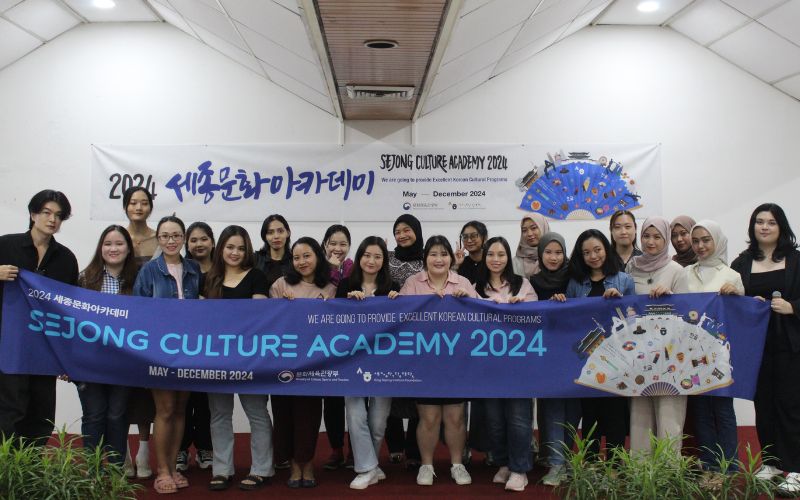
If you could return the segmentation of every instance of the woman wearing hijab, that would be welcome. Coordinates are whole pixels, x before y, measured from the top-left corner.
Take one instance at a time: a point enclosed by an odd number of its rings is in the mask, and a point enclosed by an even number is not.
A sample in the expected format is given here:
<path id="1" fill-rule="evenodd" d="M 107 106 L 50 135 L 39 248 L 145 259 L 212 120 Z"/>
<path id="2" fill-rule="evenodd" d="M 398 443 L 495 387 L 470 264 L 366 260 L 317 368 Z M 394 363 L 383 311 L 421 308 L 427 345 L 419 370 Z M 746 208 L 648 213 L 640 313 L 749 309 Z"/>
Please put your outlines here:
<path id="1" fill-rule="evenodd" d="M 393 398 L 391 412 L 387 422 L 385 433 L 385 438 L 390 455 L 391 463 L 401 463 L 405 452 L 406 467 L 412 469 L 418 468 L 421 462 L 416 436 L 416 431 L 419 421 L 414 400 L 413 398 Z M 397 218 L 393 226 L 393 234 L 397 245 L 394 250 L 389 252 L 388 261 L 391 279 L 399 286 L 403 286 L 407 278 L 423 270 L 423 239 L 420 220 L 409 214 L 403 214 Z M 409 419 L 407 431 L 403 429 L 403 418 Z"/>
<path id="2" fill-rule="evenodd" d="M 756 475 L 765 480 L 776 478 L 787 472 L 786 480 L 778 486 L 778 495 L 796 497 L 800 491 L 800 412 L 797 402 L 797 388 L 800 383 L 800 280 L 800 258 L 795 235 L 782 208 L 774 203 L 764 203 L 752 212 L 748 229 L 748 247 L 730 266 L 740 273 L 747 295 L 770 301 L 771 312 L 754 401 L 757 433 L 761 448 L 766 450 L 762 466 Z"/>
<path id="3" fill-rule="evenodd" d="M 691 230 L 692 248 L 698 259 L 697 263 L 684 268 L 684 276 L 675 292 L 681 293 L 719 292 L 724 295 L 744 295 L 744 288 L 740 274 L 727 266 L 727 239 L 716 222 L 709 220 L 701 220 Z M 688 404 L 692 407 L 696 437 L 700 450 L 700 457 L 703 467 L 708 470 L 719 471 L 719 455 L 721 451 L 726 461 L 736 459 L 737 445 L 737 434 L 736 417 L 733 404 L 733 397 L 693 396 Z M 735 462 L 729 466 L 728 471 L 737 469 Z"/>
<path id="4" fill-rule="evenodd" d="M 521 222 L 521 235 L 513 263 L 515 273 L 524 277 L 529 278 L 538 272 L 540 268 L 538 254 L 537 250 L 541 236 L 549 231 L 549 224 L 542 214 L 532 213 L 523 218 Z"/>
<path id="5" fill-rule="evenodd" d="M 645 219 L 640 238 L 643 254 L 632 258 L 625 271 L 633 278 L 636 294 L 647 295 L 653 298 L 673 293 L 680 285 L 683 274 L 683 267 L 669 257 L 669 247 L 670 225 L 666 218 L 655 216 Z M 672 437 L 676 454 L 680 453 L 680 439 L 682 435 L 687 401 L 687 396 L 653 396 L 631 398 L 630 421 L 630 443 L 631 451 L 650 451 L 650 433 L 660 438 Z"/>
<path id="6" fill-rule="evenodd" d="M 550 486 L 558 486 L 567 476 L 567 472 L 563 452 L 565 444 L 570 450 L 573 444 L 569 426 L 577 430 L 580 419 L 580 400 L 576 398 L 538 398 L 537 402 L 540 422 L 540 440 L 543 444 L 541 453 L 546 456 L 549 471 L 542 479 L 543 484 Z M 540 269 L 530 280 L 539 300 L 565 300 L 565 292 L 570 278 L 565 240 L 560 234 L 548 232 L 540 238 L 537 250 Z"/>
<path id="7" fill-rule="evenodd" d="M 691 246 L 691 229 L 696 224 L 695 220 L 688 216 L 684 215 L 679 215 L 670 223 L 670 236 L 671 242 L 676 252 L 672 259 L 683 267 L 693 264 L 697 262 L 697 258 Z"/>

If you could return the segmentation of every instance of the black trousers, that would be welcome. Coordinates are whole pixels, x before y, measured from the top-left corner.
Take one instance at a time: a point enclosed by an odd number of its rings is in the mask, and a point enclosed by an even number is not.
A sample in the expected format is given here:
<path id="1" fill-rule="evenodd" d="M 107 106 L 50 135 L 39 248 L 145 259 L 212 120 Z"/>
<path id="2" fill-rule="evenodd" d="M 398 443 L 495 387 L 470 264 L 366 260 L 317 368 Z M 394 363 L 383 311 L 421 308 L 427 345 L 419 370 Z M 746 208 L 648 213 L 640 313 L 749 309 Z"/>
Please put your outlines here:
<path id="1" fill-rule="evenodd" d="M 55 385 L 57 379 L 52 376 L 26 375 L 16 375 L 0 373 L 0 434 L 7 436 L 14 435 L 32 441 L 39 445 L 44 445 L 52 434 L 55 417 L 56 395 Z"/>
<path id="2" fill-rule="evenodd" d="M 185 415 L 185 427 L 180 449 L 185 452 L 193 443 L 197 450 L 206 450 L 210 451 L 213 450 L 210 432 L 210 411 L 207 393 L 201 392 L 192 392 L 187 403 Z"/>
<path id="3" fill-rule="evenodd" d="M 629 410 L 628 399 L 623 397 L 600 397 L 596 398 L 581 398 L 582 422 L 582 434 L 585 439 L 594 425 L 595 429 L 591 437 L 593 441 L 590 451 L 599 455 L 601 437 L 606 436 L 606 449 L 617 447 L 624 447 L 629 427 Z"/>

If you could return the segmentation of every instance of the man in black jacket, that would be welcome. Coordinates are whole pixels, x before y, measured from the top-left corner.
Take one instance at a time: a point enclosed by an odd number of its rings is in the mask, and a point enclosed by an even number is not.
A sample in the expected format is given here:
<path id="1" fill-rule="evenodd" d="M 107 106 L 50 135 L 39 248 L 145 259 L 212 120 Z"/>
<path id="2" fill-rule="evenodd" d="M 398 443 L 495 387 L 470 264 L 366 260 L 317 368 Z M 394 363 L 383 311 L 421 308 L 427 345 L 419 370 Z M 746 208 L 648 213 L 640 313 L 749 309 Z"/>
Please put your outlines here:
<path id="1" fill-rule="evenodd" d="M 28 205 L 30 219 L 28 232 L 0 236 L 0 282 L 16 280 L 20 269 L 25 269 L 68 284 L 77 284 L 78 266 L 74 253 L 56 241 L 53 236 L 60 229 L 61 223 L 71 215 L 71 206 L 65 195 L 59 191 L 45 190 L 33 196 Z M 0 436 L 16 435 L 43 445 L 52 433 L 56 402 L 55 376 L 5 374 L 0 371 Z M 4 284 L 0 288 L 0 304 L 3 296 Z M 2 319 L 2 312 L 0 308 L 0 323 Z"/>

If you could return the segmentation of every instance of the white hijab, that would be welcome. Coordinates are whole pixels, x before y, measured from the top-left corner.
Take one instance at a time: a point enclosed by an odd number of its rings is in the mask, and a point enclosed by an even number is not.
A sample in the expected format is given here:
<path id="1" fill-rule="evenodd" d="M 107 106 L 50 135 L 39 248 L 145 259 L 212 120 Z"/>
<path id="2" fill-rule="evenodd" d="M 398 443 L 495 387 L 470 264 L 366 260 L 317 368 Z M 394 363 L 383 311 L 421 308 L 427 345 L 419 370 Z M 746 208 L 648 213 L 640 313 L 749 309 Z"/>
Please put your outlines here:
<path id="1" fill-rule="evenodd" d="M 692 227 L 691 234 L 697 228 L 703 228 L 709 232 L 715 244 L 715 249 L 712 255 L 704 259 L 698 258 L 698 267 L 715 267 L 721 264 L 727 265 L 727 238 L 722 232 L 719 224 L 714 221 L 705 219 L 698 222 Z"/>

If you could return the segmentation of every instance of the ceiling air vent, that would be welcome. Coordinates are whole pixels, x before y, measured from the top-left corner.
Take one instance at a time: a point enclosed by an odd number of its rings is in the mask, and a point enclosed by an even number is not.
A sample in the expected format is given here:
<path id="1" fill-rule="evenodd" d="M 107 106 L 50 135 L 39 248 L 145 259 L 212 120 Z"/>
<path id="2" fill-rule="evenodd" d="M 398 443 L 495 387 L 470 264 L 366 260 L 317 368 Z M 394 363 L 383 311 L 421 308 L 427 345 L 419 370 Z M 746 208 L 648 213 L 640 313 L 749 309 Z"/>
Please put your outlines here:
<path id="1" fill-rule="evenodd" d="M 409 100 L 413 98 L 415 87 L 385 86 L 349 85 L 346 86 L 347 95 L 350 99 L 357 100 L 377 100 L 386 101 Z"/>

